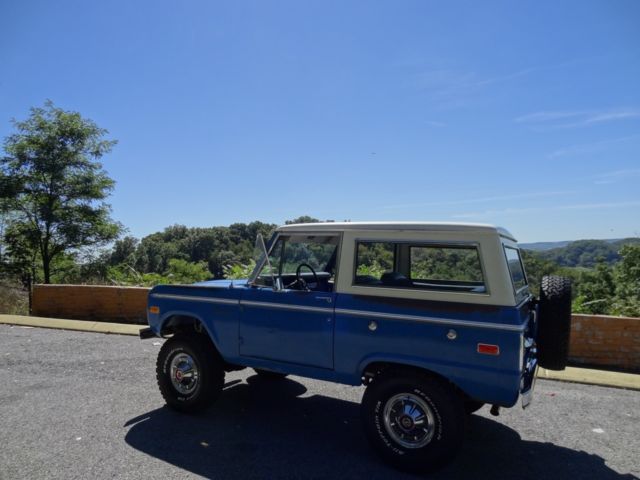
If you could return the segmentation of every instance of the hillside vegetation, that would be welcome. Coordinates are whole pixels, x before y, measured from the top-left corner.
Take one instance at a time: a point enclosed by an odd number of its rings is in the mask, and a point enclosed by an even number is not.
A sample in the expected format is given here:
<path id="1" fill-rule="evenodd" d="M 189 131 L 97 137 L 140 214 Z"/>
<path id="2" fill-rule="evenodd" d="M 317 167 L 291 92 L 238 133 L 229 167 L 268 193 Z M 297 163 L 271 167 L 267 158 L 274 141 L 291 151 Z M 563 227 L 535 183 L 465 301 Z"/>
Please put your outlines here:
<path id="1" fill-rule="evenodd" d="M 612 265 L 621 259 L 620 252 L 621 247 L 628 244 L 640 244 L 640 239 L 636 238 L 629 238 L 614 241 L 604 240 L 581 240 L 570 242 L 565 246 L 538 251 L 533 252 L 540 260 L 547 260 L 564 267 L 579 267 L 592 268 L 601 263 Z"/>
<path id="2" fill-rule="evenodd" d="M 542 276 L 551 274 L 567 276 L 573 280 L 573 312 L 578 313 L 604 314 L 633 316 L 640 316 L 640 238 L 630 238 L 615 241 L 599 240 L 582 240 L 571 242 L 567 246 L 541 251 L 523 250 L 523 256 L 528 278 L 533 291 L 537 294 Z"/>

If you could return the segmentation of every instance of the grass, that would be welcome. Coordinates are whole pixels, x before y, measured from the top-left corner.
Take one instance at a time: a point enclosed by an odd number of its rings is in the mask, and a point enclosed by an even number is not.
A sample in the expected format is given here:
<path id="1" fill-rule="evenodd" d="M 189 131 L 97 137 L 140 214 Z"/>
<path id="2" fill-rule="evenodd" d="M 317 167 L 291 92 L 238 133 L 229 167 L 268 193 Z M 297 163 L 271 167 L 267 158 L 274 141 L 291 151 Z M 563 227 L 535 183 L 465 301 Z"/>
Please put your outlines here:
<path id="1" fill-rule="evenodd" d="M 0 314 L 28 315 L 29 311 L 29 307 L 28 292 L 19 283 L 2 280 L 4 281 L 0 281 Z"/>

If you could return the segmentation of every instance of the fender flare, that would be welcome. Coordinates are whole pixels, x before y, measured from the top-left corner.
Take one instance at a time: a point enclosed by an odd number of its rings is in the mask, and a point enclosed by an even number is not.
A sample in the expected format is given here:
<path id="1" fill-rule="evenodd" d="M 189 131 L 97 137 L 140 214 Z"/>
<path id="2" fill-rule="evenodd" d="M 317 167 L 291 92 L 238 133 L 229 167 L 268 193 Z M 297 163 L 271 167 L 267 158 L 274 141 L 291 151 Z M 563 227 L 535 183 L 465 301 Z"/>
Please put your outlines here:
<path id="1" fill-rule="evenodd" d="M 362 378 L 368 366 L 377 363 L 390 364 L 418 369 L 435 376 L 451 384 L 457 389 L 466 394 L 466 393 L 449 375 L 444 372 L 441 364 L 437 362 L 431 362 L 417 357 L 386 354 L 380 353 L 368 355 L 362 359 L 358 365 L 357 374 Z"/>
<path id="2" fill-rule="evenodd" d="M 197 314 L 192 311 L 182 310 L 172 310 L 163 314 L 159 322 L 158 335 L 162 331 L 167 322 L 173 317 L 178 316 L 185 317 L 189 317 L 194 319 L 198 321 L 202 326 L 218 352 L 220 351 L 219 346 L 219 340 L 216 334 L 204 320 L 201 316 Z"/>

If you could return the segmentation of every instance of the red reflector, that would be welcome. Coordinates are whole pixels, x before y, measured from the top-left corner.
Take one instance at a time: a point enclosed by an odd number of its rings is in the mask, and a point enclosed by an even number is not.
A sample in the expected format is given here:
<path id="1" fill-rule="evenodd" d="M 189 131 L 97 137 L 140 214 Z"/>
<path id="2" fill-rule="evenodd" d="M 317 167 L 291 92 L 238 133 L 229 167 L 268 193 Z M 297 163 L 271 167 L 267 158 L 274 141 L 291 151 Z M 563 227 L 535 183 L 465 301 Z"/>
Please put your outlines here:
<path id="1" fill-rule="evenodd" d="M 494 355 L 499 355 L 500 351 L 498 345 L 493 345 L 480 343 L 478 344 L 477 345 L 477 352 L 481 354 Z"/>

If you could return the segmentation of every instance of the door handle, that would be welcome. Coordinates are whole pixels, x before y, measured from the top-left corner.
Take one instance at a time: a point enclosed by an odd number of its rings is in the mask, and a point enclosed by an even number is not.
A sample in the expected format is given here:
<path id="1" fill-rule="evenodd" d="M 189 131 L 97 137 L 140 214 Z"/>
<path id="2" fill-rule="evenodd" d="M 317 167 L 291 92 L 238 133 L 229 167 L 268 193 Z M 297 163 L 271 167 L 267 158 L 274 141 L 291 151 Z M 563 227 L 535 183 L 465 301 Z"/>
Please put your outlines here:
<path id="1" fill-rule="evenodd" d="M 328 303 L 332 303 L 332 298 L 330 297 L 316 296 L 315 299 L 321 301 L 319 300 L 326 301 Z"/>

